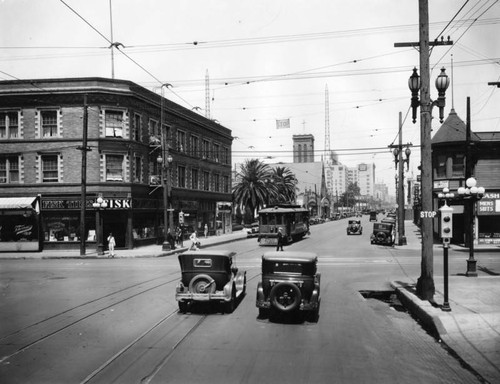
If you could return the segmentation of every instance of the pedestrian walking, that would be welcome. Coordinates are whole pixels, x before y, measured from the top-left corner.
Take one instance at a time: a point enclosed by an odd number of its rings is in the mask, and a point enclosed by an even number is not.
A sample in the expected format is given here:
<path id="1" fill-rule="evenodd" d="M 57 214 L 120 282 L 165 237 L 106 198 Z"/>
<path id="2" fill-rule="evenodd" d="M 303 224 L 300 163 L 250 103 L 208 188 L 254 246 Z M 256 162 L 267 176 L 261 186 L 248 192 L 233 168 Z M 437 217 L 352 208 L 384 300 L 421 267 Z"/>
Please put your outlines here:
<path id="1" fill-rule="evenodd" d="M 282 230 L 281 226 L 278 230 L 277 237 L 277 247 L 276 251 L 283 251 L 284 235 L 282 231 Z"/>
<path id="2" fill-rule="evenodd" d="M 107 239 L 108 243 L 109 255 L 108 257 L 112 257 L 113 258 L 115 254 L 114 253 L 114 249 L 116 244 L 115 239 L 112 233 L 110 233 Z"/>
<path id="3" fill-rule="evenodd" d="M 183 232 L 182 227 L 177 227 L 176 235 L 177 239 L 177 242 L 180 247 L 183 247 Z"/>
<path id="4" fill-rule="evenodd" d="M 195 229 L 191 235 L 190 234 L 191 245 L 189 249 L 190 250 L 199 250 L 200 242 L 197 236 L 196 230 Z"/>
<path id="5" fill-rule="evenodd" d="M 208 226 L 206 223 L 204 226 L 204 233 L 205 239 L 207 238 L 208 234 Z"/>
<path id="6" fill-rule="evenodd" d="M 168 228 L 166 238 L 168 243 L 170 244 L 170 248 L 173 250 L 175 250 L 176 249 L 175 244 L 175 239 L 171 232 L 170 228 Z"/>

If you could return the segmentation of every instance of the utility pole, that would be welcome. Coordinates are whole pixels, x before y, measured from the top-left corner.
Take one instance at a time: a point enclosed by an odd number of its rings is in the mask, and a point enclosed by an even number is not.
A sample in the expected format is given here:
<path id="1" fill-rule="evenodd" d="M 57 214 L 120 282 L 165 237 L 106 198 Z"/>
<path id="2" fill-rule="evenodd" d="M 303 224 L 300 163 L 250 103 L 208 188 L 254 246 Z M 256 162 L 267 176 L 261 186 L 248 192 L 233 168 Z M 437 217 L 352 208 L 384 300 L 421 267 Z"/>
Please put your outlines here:
<path id="1" fill-rule="evenodd" d="M 86 255 L 86 247 L 85 238 L 86 232 L 85 228 L 86 214 L 86 179 L 87 157 L 87 152 L 90 149 L 87 147 L 88 125 L 88 114 L 87 95 L 84 95 L 83 120 L 83 131 L 82 146 L 77 148 L 82 151 L 81 176 L 81 202 L 80 225 L 80 255 Z"/>
<path id="2" fill-rule="evenodd" d="M 433 215 L 429 214 L 433 211 L 432 182 L 432 164 L 431 141 L 431 115 L 432 105 L 430 97 L 430 82 L 429 47 L 440 45 L 452 45 L 453 41 L 437 41 L 429 42 L 429 23 L 428 0 L 419 0 L 419 43 L 397 43 L 393 45 L 396 47 L 419 47 L 420 67 L 420 105 L 421 143 L 421 200 L 423 216 L 421 222 L 422 245 L 421 268 L 421 275 L 418 280 L 416 289 L 419 297 L 424 300 L 432 300 L 435 292 L 435 287 L 433 277 Z"/>

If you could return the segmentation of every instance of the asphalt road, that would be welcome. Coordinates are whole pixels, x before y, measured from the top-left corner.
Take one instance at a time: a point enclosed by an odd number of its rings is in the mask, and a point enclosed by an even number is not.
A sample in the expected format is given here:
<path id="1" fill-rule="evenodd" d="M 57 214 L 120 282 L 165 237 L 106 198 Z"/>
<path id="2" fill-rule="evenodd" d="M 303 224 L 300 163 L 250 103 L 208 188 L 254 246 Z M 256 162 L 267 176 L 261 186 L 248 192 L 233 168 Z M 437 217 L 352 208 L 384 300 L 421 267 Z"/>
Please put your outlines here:
<path id="1" fill-rule="evenodd" d="M 220 246 L 238 252 L 236 265 L 247 272 L 247 293 L 232 314 L 222 314 L 212 307 L 200 307 L 192 313 L 178 314 L 174 293 L 181 274 L 176 256 L 160 258 L 71 260 L 0 260 L 0 383 L 308 383 L 478 383 L 478 378 L 451 355 L 407 313 L 399 310 L 398 303 L 362 297 L 390 291 L 390 281 L 415 279 L 419 277 L 420 255 L 415 252 L 370 244 L 368 217 L 363 217 L 365 229 L 361 236 L 346 236 L 346 220 L 313 226 L 311 236 L 286 248 L 287 250 L 315 252 L 319 255 L 322 300 L 319 321 L 314 323 L 295 318 L 259 319 L 255 301 L 256 286 L 260 278 L 260 256 L 271 248 L 260 248 L 254 238 Z M 450 275 L 463 270 L 463 255 L 450 254 Z M 435 271 L 439 273 L 440 258 L 435 255 Z"/>

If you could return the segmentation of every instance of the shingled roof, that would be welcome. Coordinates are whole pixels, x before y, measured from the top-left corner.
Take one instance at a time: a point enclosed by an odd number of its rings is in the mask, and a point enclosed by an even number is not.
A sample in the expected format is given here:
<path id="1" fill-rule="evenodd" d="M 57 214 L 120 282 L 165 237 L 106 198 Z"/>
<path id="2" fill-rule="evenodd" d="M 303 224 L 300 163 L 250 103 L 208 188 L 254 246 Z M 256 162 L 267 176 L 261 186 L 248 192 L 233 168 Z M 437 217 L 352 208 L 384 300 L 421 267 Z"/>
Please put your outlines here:
<path id="1" fill-rule="evenodd" d="M 451 109 L 450 114 L 432 138 L 432 145 L 439 144 L 449 144 L 453 142 L 466 142 L 466 125 L 463 120 L 460 119 L 454 109 Z M 475 142 L 479 142 L 480 138 L 473 132 L 471 132 L 471 141 Z"/>

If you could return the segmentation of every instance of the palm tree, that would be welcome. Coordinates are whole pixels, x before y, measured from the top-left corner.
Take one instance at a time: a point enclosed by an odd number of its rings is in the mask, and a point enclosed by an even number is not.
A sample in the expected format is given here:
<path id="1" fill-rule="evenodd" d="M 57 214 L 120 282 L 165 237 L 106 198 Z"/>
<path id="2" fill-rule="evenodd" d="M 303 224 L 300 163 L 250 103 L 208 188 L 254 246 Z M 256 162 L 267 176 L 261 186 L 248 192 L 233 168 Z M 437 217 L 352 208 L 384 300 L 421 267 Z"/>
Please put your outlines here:
<path id="1" fill-rule="evenodd" d="M 264 204 L 268 204 L 271 196 L 276 194 L 277 189 L 274 183 L 272 183 L 272 171 L 268 164 L 263 163 L 257 159 L 246 160 L 241 166 L 240 171 L 236 176 L 236 184 L 233 189 L 233 201 L 245 209 L 244 221 L 247 223 L 253 221 L 256 209 L 261 208 Z"/>
<path id="2" fill-rule="evenodd" d="M 273 170 L 272 179 L 274 184 L 277 186 L 277 195 L 273 196 L 276 203 L 294 203 L 296 198 L 297 186 L 298 181 L 295 175 L 289 168 L 285 167 L 278 167 Z"/>

